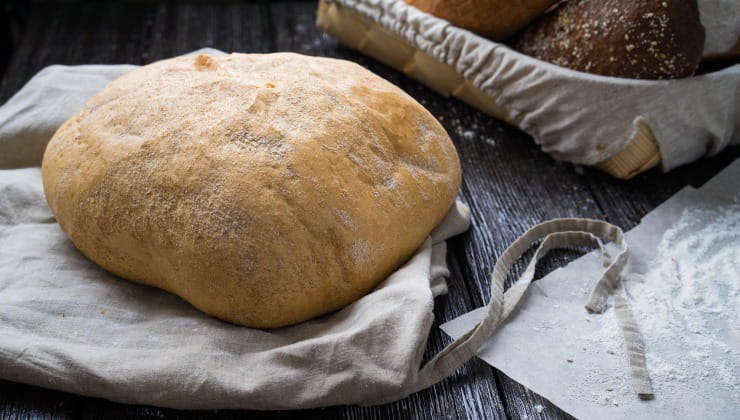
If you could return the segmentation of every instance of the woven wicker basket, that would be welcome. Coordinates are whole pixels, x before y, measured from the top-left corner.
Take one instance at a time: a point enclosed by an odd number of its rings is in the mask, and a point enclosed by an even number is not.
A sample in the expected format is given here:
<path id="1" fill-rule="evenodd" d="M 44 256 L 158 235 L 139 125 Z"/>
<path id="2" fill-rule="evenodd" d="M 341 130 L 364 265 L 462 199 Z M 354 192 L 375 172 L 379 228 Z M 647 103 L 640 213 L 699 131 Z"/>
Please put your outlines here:
<path id="1" fill-rule="evenodd" d="M 515 124 L 504 109 L 496 105 L 490 97 L 475 87 L 450 66 L 438 61 L 372 20 L 358 14 L 350 9 L 334 3 L 330 3 L 320 0 L 317 15 L 317 24 L 321 29 L 335 37 L 341 42 L 396 69 L 430 87 L 445 97 L 455 97 L 484 112 L 509 123 Z M 649 127 L 640 123 L 638 132 L 625 149 L 595 166 L 617 178 L 628 179 L 659 164 L 660 158 L 658 148 Z"/>

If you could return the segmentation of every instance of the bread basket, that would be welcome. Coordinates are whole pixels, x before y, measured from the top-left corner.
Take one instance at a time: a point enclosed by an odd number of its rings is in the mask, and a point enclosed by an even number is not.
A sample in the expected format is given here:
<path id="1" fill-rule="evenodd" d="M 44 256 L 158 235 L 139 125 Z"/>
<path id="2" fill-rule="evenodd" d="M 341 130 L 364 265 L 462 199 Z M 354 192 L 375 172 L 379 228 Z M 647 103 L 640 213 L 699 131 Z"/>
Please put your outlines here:
<path id="1" fill-rule="evenodd" d="M 729 144 L 740 142 L 740 116 L 735 109 L 740 100 L 740 64 L 711 74 L 667 81 L 621 79 L 581 73 L 539 61 L 417 10 L 400 0 L 319 0 L 317 25 L 343 43 L 396 69 L 430 87 L 445 97 L 455 97 L 484 112 L 519 127 L 531 135 L 542 149 L 558 159 L 578 164 L 595 166 L 617 178 L 627 179 L 660 164 L 664 170 L 716 153 Z"/>

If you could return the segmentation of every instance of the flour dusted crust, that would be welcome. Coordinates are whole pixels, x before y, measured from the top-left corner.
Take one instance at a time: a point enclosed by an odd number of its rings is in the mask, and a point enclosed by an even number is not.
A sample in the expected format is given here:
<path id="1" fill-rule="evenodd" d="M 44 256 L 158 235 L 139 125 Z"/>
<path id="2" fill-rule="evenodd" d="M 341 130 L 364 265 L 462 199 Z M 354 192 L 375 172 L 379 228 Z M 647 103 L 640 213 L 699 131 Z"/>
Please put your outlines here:
<path id="1" fill-rule="evenodd" d="M 696 0 L 569 0 L 521 32 L 512 42 L 514 48 L 535 58 L 575 70 L 608 76 L 644 79 L 666 79 L 692 76 L 702 59 L 705 31 L 701 23 Z"/>
<path id="2" fill-rule="evenodd" d="M 47 146 L 42 167 L 45 196 L 62 229 L 86 256 L 121 277 L 174 292 L 207 314 L 245 326 L 265 328 L 290 325 L 340 308 L 363 296 L 412 255 L 453 203 L 460 181 L 459 161 L 453 145 L 434 117 L 401 90 L 359 66 L 346 61 L 283 53 L 262 55 L 237 54 L 185 56 L 157 62 L 131 72 L 111 83 L 59 129 Z"/>

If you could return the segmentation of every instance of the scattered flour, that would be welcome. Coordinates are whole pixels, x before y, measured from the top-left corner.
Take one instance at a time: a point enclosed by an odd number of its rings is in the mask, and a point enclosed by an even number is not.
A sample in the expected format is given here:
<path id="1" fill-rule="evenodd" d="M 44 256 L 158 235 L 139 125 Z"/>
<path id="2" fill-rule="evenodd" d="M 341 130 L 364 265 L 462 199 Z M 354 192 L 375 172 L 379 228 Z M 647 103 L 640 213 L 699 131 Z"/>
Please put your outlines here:
<path id="1" fill-rule="evenodd" d="M 624 340 L 611 307 L 605 313 L 598 315 L 600 322 L 600 327 L 596 330 L 596 334 L 584 334 L 580 339 L 582 343 L 581 352 L 586 353 L 598 352 L 598 357 L 580 357 L 573 355 L 571 363 L 586 364 L 586 374 L 581 378 L 581 383 L 571 385 L 569 391 L 575 398 L 583 398 L 583 388 L 591 390 L 585 397 L 592 402 L 605 406 L 618 406 L 620 400 L 634 398 L 634 391 L 630 380 L 629 371 L 625 354 Z M 618 363 L 608 363 L 594 362 L 608 358 L 619 359 Z M 615 365 L 621 369 L 617 371 L 608 368 Z M 589 317 L 584 320 L 589 323 Z"/>
<path id="2" fill-rule="evenodd" d="M 628 275 L 624 280 L 624 286 L 645 343 L 647 364 L 657 399 L 662 395 L 689 392 L 710 392 L 713 384 L 723 384 L 735 397 L 736 402 L 740 402 L 740 350 L 736 345 L 740 320 L 740 204 L 710 209 L 686 209 L 676 225 L 665 232 L 650 270 L 642 275 Z M 582 353 L 599 351 L 599 358 L 618 358 L 624 361 L 621 372 L 613 371 L 600 364 L 587 366 L 588 373 L 571 390 L 575 397 L 586 386 L 591 391 L 588 399 L 603 406 L 619 406 L 619 402 L 635 397 L 625 357 L 624 341 L 614 315 L 613 308 L 609 308 L 600 318 L 600 326 L 594 334 L 584 334 L 580 339 Z M 587 363 L 575 353 L 566 363 Z"/>
<path id="3" fill-rule="evenodd" d="M 735 346 L 740 322 L 740 204 L 710 209 L 686 209 L 677 224 L 666 232 L 660 244 L 653 268 L 644 275 L 627 277 L 625 285 L 646 345 L 647 363 L 657 392 L 668 392 L 677 383 L 688 385 L 715 376 L 736 395 L 740 395 L 740 350 Z M 682 345 L 681 357 L 664 357 L 665 354 L 676 354 L 665 346 Z"/>
<path id="4" fill-rule="evenodd" d="M 740 403 L 740 350 L 737 346 L 738 328 L 740 324 L 740 204 L 710 209 L 686 209 L 677 224 L 666 231 L 658 247 L 658 253 L 650 270 L 642 275 L 628 275 L 624 280 L 624 286 L 645 343 L 647 365 L 657 397 L 678 392 L 711 392 L 712 384 L 723 384 Z M 582 380 L 592 388 L 591 400 L 600 404 L 618 406 L 621 399 L 634 397 L 628 375 L 603 372 L 594 365 L 592 374 Z M 594 341 L 607 352 L 602 356 L 625 358 L 624 343 L 611 307 L 603 316 L 602 326 L 594 335 L 584 338 L 584 352 Z"/>
<path id="5" fill-rule="evenodd" d="M 350 248 L 350 258 L 353 264 L 358 265 L 366 263 L 371 256 L 371 244 L 366 240 L 360 239 L 353 241 L 353 242 Z"/>
<path id="6" fill-rule="evenodd" d="M 333 211 L 335 216 L 339 219 L 344 226 L 352 231 L 357 231 L 357 226 L 353 219 L 346 211 L 339 209 L 334 209 Z"/>

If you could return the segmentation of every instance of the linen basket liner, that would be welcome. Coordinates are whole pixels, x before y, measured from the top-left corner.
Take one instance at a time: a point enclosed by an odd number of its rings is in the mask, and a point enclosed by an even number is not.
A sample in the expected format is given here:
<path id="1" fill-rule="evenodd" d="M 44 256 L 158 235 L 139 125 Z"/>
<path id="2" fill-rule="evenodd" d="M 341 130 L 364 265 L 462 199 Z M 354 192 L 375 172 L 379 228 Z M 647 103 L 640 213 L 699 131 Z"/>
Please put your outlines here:
<path id="1" fill-rule="evenodd" d="M 0 327 L 0 378 L 126 403 L 147 404 L 183 409 L 295 409 L 347 404 L 375 404 L 394 400 L 439 382 L 472 357 L 483 342 L 509 316 L 533 279 L 535 263 L 549 250 L 558 246 L 585 245 L 601 247 L 605 268 L 586 307 L 600 313 L 610 295 L 619 292 L 619 273 L 628 259 L 621 229 L 605 222 L 582 219 L 558 219 L 535 226 L 507 248 L 494 267 L 488 313 L 478 326 L 446 348 L 419 370 L 432 320 L 433 296 L 446 292 L 445 239 L 468 229 L 470 217 L 468 209 L 458 202 L 415 255 L 369 294 L 338 312 L 290 327 L 266 331 L 239 327 L 208 317 L 175 296 L 161 290 L 125 281 L 109 274 L 81 255 L 58 227 L 45 202 L 39 167 L 6 169 L 38 165 L 43 148 L 55 129 L 111 80 L 137 67 L 91 65 L 83 66 L 51 66 L 41 71 L 0 109 Z M 637 330 L 630 320 L 626 302 L 615 301 L 620 310 L 634 382 L 639 395 L 650 397 L 651 391 Z M 536 241 L 545 237 L 521 278 L 504 294 L 504 280 L 514 261 Z M 601 236 L 621 247 L 615 259 L 604 253 Z"/>
<path id="2" fill-rule="evenodd" d="M 455 26 L 406 4 L 401 0 L 320 0 L 317 25 L 349 46 L 376 58 L 447 95 L 452 95 L 483 111 L 516 125 L 533 137 L 543 150 L 558 159 L 578 164 L 595 165 L 619 178 L 628 178 L 659 163 L 666 171 L 704 156 L 716 154 L 728 145 L 740 143 L 740 64 L 715 72 L 687 78 L 658 81 L 608 77 L 578 72 L 537 60 Z"/>

